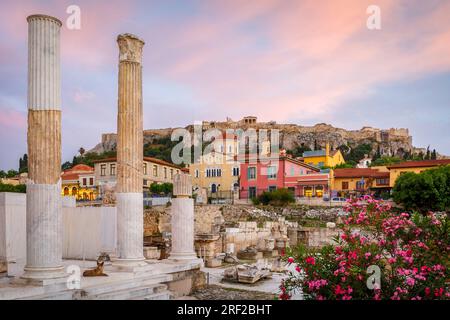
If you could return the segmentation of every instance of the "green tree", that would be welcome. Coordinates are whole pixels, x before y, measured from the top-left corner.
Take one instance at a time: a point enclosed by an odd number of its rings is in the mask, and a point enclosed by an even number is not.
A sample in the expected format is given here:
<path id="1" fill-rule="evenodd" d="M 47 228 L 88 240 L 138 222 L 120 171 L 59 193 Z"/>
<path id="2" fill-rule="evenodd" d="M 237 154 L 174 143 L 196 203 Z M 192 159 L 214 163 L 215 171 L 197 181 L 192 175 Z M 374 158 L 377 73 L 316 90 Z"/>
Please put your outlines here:
<path id="1" fill-rule="evenodd" d="M 427 170 L 418 174 L 410 172 L 401 175 L 396 181 L 393 190 L 393 197 L 394 201 L 404 206 L 408 210 L 417 210 L 424 213 L 430 211 L 445 211 L 450 209 L 450 166 L 442 166 L 438 168 Z"/>
<path id="2" fill-rule="evenodd" d="M 26 185 L 16 185 L 6 184 L 0 183 L 0 192 L 7 192 L 22 193 L 26 193 Z"/>
<path id="3" fill-rule="evenodd" d="M 71 168 L 72 167 L 72 163 L 68 161 L 67 161 L 63 163 L 61 167 L 62 170 L 66 170 Z"/>
<path id="4" fill-rule="evenodd" d="M 28 158 L 27 154 L 24 154 L 22 159 L 22 156 L 19 160 L 19 173 L 27 172 L 28 170 Z"/>
<path id="5" fill-rule="evenodd" d="M 431 158 L 432 160 L 436 160 L 437 158 L 437 154 L 435 149 L 434 148 L 431 154 Z"/>
<path id="6" fill-rule="evenodd" d="M 397 157 L 385 156 L 380 157 L 382 158 L 377 159 L 374 161 L 372 161 L 370 166 L 386 166 L 402 162 L 403 161 L 401 158 Z"/>
<path id="7" fill-rule="evenodd" d="M 7 178 L 12 178 L 18 175 L 19 173 L 18 171 L 11 169 L 10 171 L 9 169 L 6 175 Z"/>
<path id="8" fill-rule="evenodd" d="M 348 153 L 344 154 L 344 159 L 347 161 L 352 161 L 357 162 L 362 159 L 363 159 L 366 154 L 370 154 L 372 151 L 372 146 L 369 144 L 360 144 L 353 148 Z"/>

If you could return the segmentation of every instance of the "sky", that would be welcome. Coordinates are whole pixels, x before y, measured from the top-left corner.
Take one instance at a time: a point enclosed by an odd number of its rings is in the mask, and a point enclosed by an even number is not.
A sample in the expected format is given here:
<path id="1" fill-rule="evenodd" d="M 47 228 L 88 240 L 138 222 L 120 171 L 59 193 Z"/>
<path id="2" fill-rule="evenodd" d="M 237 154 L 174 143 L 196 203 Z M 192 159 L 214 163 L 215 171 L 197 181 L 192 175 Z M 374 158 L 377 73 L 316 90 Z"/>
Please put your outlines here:
<path id="1" fill-rule="evenodd" d="M 237 1 L 233 0 L 87 1 L 37 1 L 1 0 L 0 10 L 0 169 L 17 169 L 20 156 L 26 153 L 27 109 L 27 15 L 39 13 L 55 16 L 61 20 L 62 120 L 63 161 L 71 160 L 81 146 L 88 150 L 100 142 L 102 132 L 116 132 L 118 60 L 117 34 L 133 33 L 145 40 L 143 63 L 144 129 L 185 126 L 201 120 L 225 120 L 227 116 L 237 121 L 247 115 L 256 115 L 258 120 L 307 125 L 324 122 L 346 129 L 359 129 L 363 126 L 409 128 L 415 146 L 435 148 L 440 153 L 450 155 L 450 18 L 450 1 L 441 0 L 282 0 Z M 81 30 L 69 30 L 65 24 L 70 15 L 65 11 L 69 5 L 78 5 L 81 11 Z M 368 5 L 378 5 L 381 11 L 381 30 L 369 30 L 365 24 L 370 15 L 366 12 Z"/>

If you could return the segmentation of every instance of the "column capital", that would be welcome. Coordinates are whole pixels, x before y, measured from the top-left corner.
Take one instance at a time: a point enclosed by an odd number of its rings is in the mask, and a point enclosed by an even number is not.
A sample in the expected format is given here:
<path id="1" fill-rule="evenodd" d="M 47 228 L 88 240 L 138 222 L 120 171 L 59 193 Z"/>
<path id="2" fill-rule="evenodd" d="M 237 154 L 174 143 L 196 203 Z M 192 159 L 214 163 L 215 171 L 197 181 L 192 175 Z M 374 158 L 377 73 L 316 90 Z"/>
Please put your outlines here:
<path id="1" fill-rule="evenodd" d="M 62 26 L 62 22 L 57 18 L 48 15 L 40 14 L 34 14 L 27 17 L 27 22 L 29 23 L 34 20 L 45 20 L 50 21 L 55 23 L 60 27 Z"/>
<path id="2" fill-rule="evenodd" d="M 142 63 L 142 52 L 145 42 L 133 34 L 126 33 L 118 36 L 117 40 L 119 47 L 119 62 L 126 61 L 133 62 Z"/>

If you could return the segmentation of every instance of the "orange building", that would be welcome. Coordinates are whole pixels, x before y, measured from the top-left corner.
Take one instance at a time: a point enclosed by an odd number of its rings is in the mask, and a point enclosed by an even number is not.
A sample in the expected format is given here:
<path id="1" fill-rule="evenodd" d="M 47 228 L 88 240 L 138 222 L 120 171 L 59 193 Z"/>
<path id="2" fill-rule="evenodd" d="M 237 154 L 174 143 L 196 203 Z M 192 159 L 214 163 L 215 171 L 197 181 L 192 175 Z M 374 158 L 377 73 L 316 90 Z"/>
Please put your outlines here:
<path id="1" fill-rule="evenodd" d="M 61 194 L 64 196 L 74 196 L 78 200 L 85 200 L 89 201 L 96 200 L 98 196 L 98 191 L 95 183 L 95 179 L 94 168 L 84 164 L 78 164 L 71 168 L 63 171 L 61 175 L 62 185 L 62 189 Z"/>

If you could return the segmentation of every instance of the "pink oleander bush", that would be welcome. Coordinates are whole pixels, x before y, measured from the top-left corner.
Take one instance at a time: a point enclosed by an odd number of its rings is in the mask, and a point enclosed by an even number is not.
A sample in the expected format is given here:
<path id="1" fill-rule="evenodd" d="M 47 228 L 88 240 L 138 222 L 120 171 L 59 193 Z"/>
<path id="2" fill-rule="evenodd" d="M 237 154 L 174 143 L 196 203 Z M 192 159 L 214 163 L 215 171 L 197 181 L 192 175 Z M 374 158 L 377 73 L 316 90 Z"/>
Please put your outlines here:
<path id="1" fill-rule="evenodd" d="M 425 215 L 394 212 L 388 204 L 366 196 L 360 199 L 349 202 L 345 209 L 347 215 L 338 226 L 343 231 L 334 239 L 336 244 L 325 246 L 315 251 L 302 246 L 287 251 L 284 257 L 289 264 L 295 264 L 295 272 L 291 272 L 281 285 L 280 299 L 290 299 L 294 290 L 301 289 L 305 299 L 330 300 L 370 299 L 379 300 L 410 300 L 450 299 L 450 292 L 448 287 L 449 271 L 450 233 L 450 224 L 447 214 L 429 213 Z M 369 289 L 366 283 L 372 273 L 367 271 L 370 266 L 378 266 L 380 270 L 380 287 Z"/>

